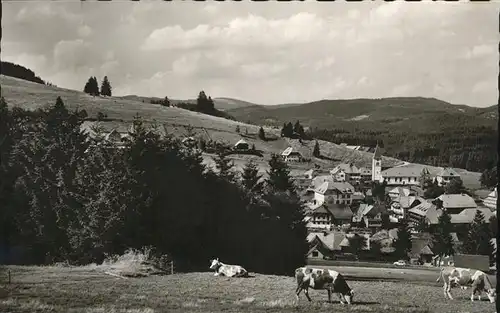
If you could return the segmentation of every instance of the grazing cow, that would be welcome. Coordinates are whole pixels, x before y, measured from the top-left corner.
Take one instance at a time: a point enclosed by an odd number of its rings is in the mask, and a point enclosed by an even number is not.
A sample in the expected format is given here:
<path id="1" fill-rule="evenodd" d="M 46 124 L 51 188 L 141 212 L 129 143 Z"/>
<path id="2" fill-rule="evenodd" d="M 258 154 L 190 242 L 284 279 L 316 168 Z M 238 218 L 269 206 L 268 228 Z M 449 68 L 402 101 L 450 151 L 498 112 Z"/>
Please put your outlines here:
<path id="1" fill-rule="evenodd" d="M 211 261 L 210 270 L 215 270 L 215 272 L 214 276 L 239 277 L 248 277 L 248 273 L 242 266 L 236 265 L 228 265 L 221 262 L 220 262 L 218 258 Z"/>
<path id="2" fill-rule="evenodd" d="M 438 283 L 442 277 L 444 284 L 443 288 L 445 297 L 454 300 L 450 293 L 451 287 L 458 286 L 465 290 L 468 287 L 472 287 L 471 301 L 474 301 L 475 294 L 478 294 L 478 299 L 481 300 L 481 292 L 486 292 L 487 296 L 491 303 L 494 303 L 496 299 L 496 290 L 491 283 L 488 275 L 483 272 L 478 270 L 454 267 L 443 267 L 437 280 Z"/>
<path id="3" fill-rule="evenodd" d="M 348 286 L 346 281 L 342 275 L 334 270 L 310 268 L 306 267 L 296 268 L 295 274 L 296 282 L 297 280 L 296 296 L 297 302 L 299 299 L 299 293 L 303 290 L 308 300 L 311 301 L 308 291 L 309 288 L 317 290 L 328 290 L 328 301 L 331 302 L 331 296 L 332 292 L 338 294 L 342 304 L 351 304 L 353 300 L 353 290 Z"/>

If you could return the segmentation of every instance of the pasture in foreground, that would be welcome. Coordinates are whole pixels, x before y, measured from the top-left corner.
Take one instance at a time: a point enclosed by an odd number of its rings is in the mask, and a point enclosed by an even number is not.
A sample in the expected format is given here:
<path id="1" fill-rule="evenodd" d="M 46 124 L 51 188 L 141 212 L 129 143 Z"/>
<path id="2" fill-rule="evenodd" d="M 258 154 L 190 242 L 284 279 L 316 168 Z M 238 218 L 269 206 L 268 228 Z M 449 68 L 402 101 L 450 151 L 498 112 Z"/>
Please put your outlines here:
<path id="1" fill-rule="evenodd" d="M 255 274 L 250 278 L 231 279 L 222 277 L 214 277 L 211 272 L 180 274 L 123 279 L 107 275 L 101 270 L 95 267 L 9 267 L 12 273 L 12 284 L 2 284 L 0 295 L 0 312 L 180 312 L 353 312 L 479 312 L 494 312 L 494 305 L 485 301 L 471 303 L 469 299 L 469 290 L 453 289 L 455 301 L 445 300 L 442 291 L 442 286 L 429 276 L 429 280 L 412 283 L 412 272 L 407 272 L 407 281 L 390 282 L 386 281 L 360 281 L 363 277 L 376 276 L 383 279 L 384 269 L 364 269 L 357 274 L 355 269 L 349 269 L 349 284 L 356 291 L 355 302 L 351 307 L 339 304 L 337 296 L 331 297 L 335 302 L 331 304 L 326 302 L 327 296 L 326 291 L 310 291 L 313 302 L 309 304 L 302 294 L 299 304 L 295 303 L 294 291 L 296 286 L 293 277 L 274 276 Z"/>

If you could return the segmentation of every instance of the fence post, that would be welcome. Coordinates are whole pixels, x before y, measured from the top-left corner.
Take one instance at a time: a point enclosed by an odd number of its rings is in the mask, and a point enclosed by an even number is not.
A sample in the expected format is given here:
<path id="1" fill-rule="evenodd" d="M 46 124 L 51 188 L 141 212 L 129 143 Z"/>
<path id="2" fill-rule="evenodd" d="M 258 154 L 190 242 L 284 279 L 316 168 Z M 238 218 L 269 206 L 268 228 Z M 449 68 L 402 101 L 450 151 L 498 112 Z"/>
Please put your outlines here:
<path id="1" fill-rule="evenodd" d="M 174 262 L 172 259 L 171 264 L 170 268 L 171 266 L 171 275 L 175 274 L 174 273 Z"/>

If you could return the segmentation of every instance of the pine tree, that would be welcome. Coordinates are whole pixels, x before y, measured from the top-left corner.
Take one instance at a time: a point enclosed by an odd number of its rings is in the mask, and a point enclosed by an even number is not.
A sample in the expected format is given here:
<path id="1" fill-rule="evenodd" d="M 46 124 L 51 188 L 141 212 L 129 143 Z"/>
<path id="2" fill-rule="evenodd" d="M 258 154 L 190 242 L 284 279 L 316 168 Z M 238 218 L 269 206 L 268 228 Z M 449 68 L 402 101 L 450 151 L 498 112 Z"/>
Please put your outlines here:
<path id="1" fill-rule="evenodd" d="M 316 139 L 315 145 L 313 151 L 313 156 L 317 158 L 320 157 L 320 149 L 318 141 Z"/>
<path id="2" fill-rule="evenodd" d="M 455 251 L 454 249 L 453 240 L 451 235 L 452 231 L 451 217 L 446 210 L 442 210 L 442 214 L 438 217 L 438 223 L 432 235 L 432 240 L 433 252 L 441 258 L 447 256 L 454 255 Z"/>
<path id="3" fill-rule="evenodd" d="M 234 166 L 234 162 L 226 157 L 225 150 L 223 149 L 218 149 L 216 156 L 214 160 L 218 171 L 218 176 L 228 181 L 233 181 L 236 179 L 236 175 L 234 171 L 233 172 Z"/>
<path id="4" fill-rule="evenodd" d="M 294 185 L 290 176 L 290 171 L 288 165 L 282 160 L 280 156 L 276 154 L 272 154 L 270 159 L 268 163 L 270 168 L 267 173 L 268 173 L 268 178 L 266 181 L 267 185 L 273 190 L 281 192 L 289 192 L 295 195 L 296 191 Z"/>
<path id="5" fill-rule="evenodd" d="M 489 227 L 484 218 L 484 216 L 481 211 L 477 210 L 473 222 L 469 226 L 467 238 L 464 242 L 464 250 L 469 254 L 473 254 L 486 255 L 491 256 L 493 249 L 491 245 L 490 241 L 492 237 Z"/>
<path id="6" fill-rule="evenodd" d="M 266 140 L 266 138 L 264 130 L 261 126 L 259 129 L 259 131 L 258 135 L 259 139 L 264 140 Z"/>
<path id="7" fill-rule="evenodd" d="M 403 218 L 400 222 L 398 227 L 397 238 L 395 241 L 394 246 L 399 257 L 407 259 L 411 251 L 412 247 L 411 234 L 409 225 L 407 220 Z"/>
<path id="8" fill-rule="evenodd" d="M 255 162 L 254 163 L 251 159 L 245 166 L 243 170 L 242 177 L 242 183 L 244 187 L 248 190 L 252 192 L 261 192 L 263 187 L 263 182 L 259 180 L 261 179 L 262 175 L 259 175 L 259 169 Z"/>
<path id="9" fill-rule="evenodd" d="M 467 192 L 463 184 L 463 181 L 458 177 L 452 179 L 444 186 L 444 190 L 446 194 L 456 194 L 467 193 Z"/>
<path id="10" fill-rule="evenodd" d="M 349 249 L 352 253 L 358 257 L 363 249 L 367 246 L 367 240 L 365 237 L 358 234 L 355 234 L 355 235 L 349 238 L 348 239 L 349 245 Z"/>
<path id="11" fill-rule="evenodd" d="M 166 95 L 165 98 L 162 100 L 161 105 L 163 106 L 170 107 L 171 105 L 169 98 Z"/>
<path id="12" fill-rule="evenodd" d="M 86 94 L 91 94 L 91 82 L 92 78 L 93 77 L 89 78 L 84 87 L 83 92 L 88 93 Z"/>
<path id="13" fill-rule="evenodd" d="M 429 225 L 427 219 L 427 218 L 423 217 L 425 218 L 420 219 L 414 227 L 415 231 L 419 232 L 420 233 L 424 233 L 429 231 Z"/>
<path id="14" fill-rule="evenodd" d="M 300 131 L 301 125 L 299 121 L 300 120 L 297 120 L 293 127 L 293 132 L 297 134 L 300 134 Z"/>
<path id="15" fill-rule="evenodd" d="M 104 76 L 104 78 L 102 82 L 101 87 L 100 94 L 104 96 L 108 96 L 111 97 L 112 95 L 112 88 L 107 76 Z"/>

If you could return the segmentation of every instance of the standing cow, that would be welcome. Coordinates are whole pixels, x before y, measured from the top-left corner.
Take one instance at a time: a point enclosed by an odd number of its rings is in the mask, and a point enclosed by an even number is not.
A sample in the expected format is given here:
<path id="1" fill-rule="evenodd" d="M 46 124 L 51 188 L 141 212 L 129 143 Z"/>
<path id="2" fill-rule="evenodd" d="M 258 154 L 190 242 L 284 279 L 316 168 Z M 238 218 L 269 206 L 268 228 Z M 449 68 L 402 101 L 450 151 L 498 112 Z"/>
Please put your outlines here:
<path id="1" fill-rule="evenodd" d="M 481 300 L 481 292 L 486 292 L 487 296 L 491 303 L 494 303 L 496 299 L 496 290 L 491 283 L 487 274 L 478 270 L 455 267 L 443 267 L 437 280 L 438 283 L 442 277 L 445 286 L 443 286 L 445 298 L 453 299 L 450 292 L 452 286 L 458 285 L 464 289 L 467 287 L 472 287 L 471 301 L 474 301 L 475 294 L 478 294 L 478 299 Z"/>
<path id="2" fill-rule="evenodd" d="M 221 262 L 220 262 L 218 258 L 211 261 L 210 270 L 215 270 L 215 272 L 214 276 L 239 277 L 248 277 L 248 273 L 242 266 L 236 265 L 228 265 Z"/>
<path id="3" fill-rule="evenodd" d="M 299 293 L 303 290 L 308 300 L 311 301 L 308 291 L 309 288 L 317 290 L 328 290 L 328 301 L 331 302 L 331 296 L 332 292 L 338 294 L 342 304 L 351 304 L 353 300 L 354 291 L 348 286 L 346 281 L 342 275 L 334 270 L 310 268 L 306 267 L 302 267 L 295 270 L 295 276 L 297 283 L 296 294 L 297 302 L 299 299 Z"/>

